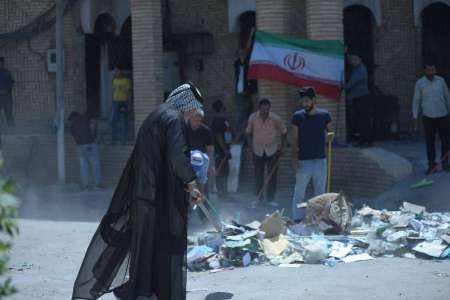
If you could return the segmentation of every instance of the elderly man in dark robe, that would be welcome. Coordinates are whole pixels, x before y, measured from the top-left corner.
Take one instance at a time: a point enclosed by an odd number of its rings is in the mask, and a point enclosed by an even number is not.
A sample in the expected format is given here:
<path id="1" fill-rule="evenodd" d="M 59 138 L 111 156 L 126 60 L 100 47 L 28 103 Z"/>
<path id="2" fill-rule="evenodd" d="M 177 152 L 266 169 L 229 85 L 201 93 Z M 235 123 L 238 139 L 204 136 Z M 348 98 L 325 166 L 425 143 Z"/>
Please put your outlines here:
<path id="1" fill-rule="evenodd" d="M 195 182 L 196 176 L 192 169 L 185 137 L 185 125 L 196 110 L 202 107 L 201 95 L 194 85 L 189 83 L 179 87 L 172 92 L 165 103 L 160 106 L 147 117 L 139 131 L 134 149 L 124 170 L 107 212 L 103 218 L 88 248 L 74 286 L 72 299 L 97 299 L 106 293 L 113 292 L 118 299 L 125 300 L 155 299 L 162 300 L 181 300 L 186 299 L 185 287 L 186 279 L 184 260 L 187 247 L 187 219 L 190 199 L 196 204 L 201 198 L 201 194 L 196 187 Z"/>

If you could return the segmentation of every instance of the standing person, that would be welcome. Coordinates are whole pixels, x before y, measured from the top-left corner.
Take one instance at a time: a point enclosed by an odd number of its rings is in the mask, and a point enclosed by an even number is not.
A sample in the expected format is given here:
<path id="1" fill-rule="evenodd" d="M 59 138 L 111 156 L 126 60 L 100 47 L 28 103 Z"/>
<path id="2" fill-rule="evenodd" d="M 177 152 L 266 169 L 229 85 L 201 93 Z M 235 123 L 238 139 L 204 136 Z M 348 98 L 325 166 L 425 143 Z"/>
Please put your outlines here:
<path id="1" fill-rule="evenodd" d="M 203 123 L 204 115 L 204 111 L 201 109 L 197 109 L 194 114 L 190 120 L 189 125 L 187 132 L 187 138 L 188 144 L 191 150 L 197 150 L 207 155 L 209 163 L 208 166 L 208 175 L 213 177 L 215 172 L 214 159 L 214 145 L 213 136 L 211 131 L 209 127 Z"/>
<path id="2" fill-rule="evenodd" d="M 196 187 L 196 177 L 190 163 L 188 147 L 185 137 L 186 125 L 196 110 L 201 108 L 201 94 L 192 84 L 185 84 L 172 91 L 166 102 L 157 108 L 147 117 L 139 131 L 134 149 L 120 179 L 109 208 L 91 242 L 74 285 L 72 300 L 94 300 L 109 292 L 113 292 L 120 300 L 130 300 L 145 299 L 155 296 L 161 300 L 186 300 L 186 277 L 184 265 L 185 252 L 187 248 L 187 219 L 190 195 L 192 202 L 196 203 L 201 200 L 201 194 Z"/>
<path id="3" fill-rule="evenodd" d="M 231 158 L 230 145 L 232 142 L 232 130 L 226 114 L 226 108 L 221 100 L 218 100 L 212 104 L 215 115 L 212 121 L 212 129 L 214 137 L 216 158 L 215 156 L 216 168 L 216 182 L 218 194 L 221 197 L 227 197 L 227 181 L 229 173 L 229 166 L 228 162 Z"/>
<path id="4" fill-rule="evenodd" d="M 251 115 L 248 122 L 248 126 L 246 132 L 248 140 L 249 150 L 253 156 L 255 170 L 256 190 L 257 199 L 252 203 L 253 207 L 257 205 L 262 201 L 260 193 L 265 184 L 265 171 L 266 165 L 268 174 L 272 175 L 267 186 L 267 199 L 270 206 L 277 207 L 280 205 L 274 199 L 276 191 L 278 164 L 277 164 L 286 143 L 286 139 L 287 131 L 286 127 L 279 116 L 271 112 L 271 102 L 267 99 L 262 99 L 259 103 L 259 110 Z"/>
<path id="5" fill-rule="evenodd" d="M 0 57 L 0 111 L 4 109 L 8 126 L 14 126 L 13 109 L 12 89 L 14 84 L 14 80 L 9 70 L 5 68 L 5 59 L 2 57 Z"/>
<path id="6" fill-rule="evenodd" d="M 197 109 L 190 120 L 187 132 L 187 140 L 191 153 L 191 163 L 196 173 L 197 181 L 201 193 L 208 197 L 209 196 L 208 189 L 208 177 L 211 177 L 215 175 L 214 156 L 214 146 L 212 133 L 209 127 L 203 123 L 204 115 L 204 111 L 201 109 Z M 207 219 L 201 210 L 197 210 L 202 222 L 206 223 Z M 204 204 L 208 207 L 208 201 Z"/>
<path id="7" fill-rule="evenodd" d="M 450 171 L 449 160 L 448 153 L 450 149 L 450 101 L 449 90 L 443 78 L 436 75 L 436 69 L 435 65 L 431 63 L 427 63 L 424 70 L 425 75 L 416 82 L 412 108 L 415 127 L 417 131 L 419 111 L 422 113 L 422 119 L 425 133 L 428 164 L 427 174 L 431 174 L 435 170 L 437 165 L 436 160 L 435 142 L 436 134 L 439 135 L 441 142 L 441 156 L 442 168 L 446 171 Z"/>
<path id="8" fill-rule="evenodd" d="M 128 116 L 129 102 L 131 99 L 131 83 L 130 79 L 126 77 L 121 66 L 120 65 L 116 67 L 115 74 L 112 84 L 113 91 L 112 114 L 112 144 L 116 144 L 118 140 L 124 145 L 127 139 L 128 123 Z"/>
<path id="9" fill-rule="evenodd" d="M 326 140 L 327 132 L 331 132 L 331 116 L 326 110 L 317 108 L 315 91 L 311 87 L 300 92 L 300 98 L 303 104 L 304 109 L 298 111 L 293 115 L 292 122 L 292 132 L 293 148 L 292 159 L 294 172 L 296 173 L 296 181 L 294 195 L 292 204 L 293 216 L 294 219 L 304 218 L 304 214 L 298 214 L 297 204 L 304 202 L 306 189 L 310 181 L 313 180 L 314 192 L 315 196 L 325 193 L 327 178 L 326 145 Z M 330 138 L 333 138 L 331 133 Z"/>
<path id="10" fill-rule="evenodd" d="M 372 141 L 371 136 L 371 126 L 373 114 L 372 110 L 373 110 L 369 93 L 368 84 L 368 72 L 366 67 L 363 63 L 361 57 L 358 55 L 354 54 L 350 56 L 350 62 L 353 68 L 351 74 L 350 80 L 346 83 L 345 88 L 347 95 L 347 99 L 350 103 L 350 118 L 355 118 L 354 127 L 359 134 L 359 141 L 358 146 L 362 147 L 366 147 L 370 146 Z"/>
<path id="11" fill-rule="evenodd" d="M 83 190 L 87 189 L 89 186 L 89 166 L 91 167 L 95 185 L 94 188 L 98 189 L 101 188 L 101 184 L 102 178 L 101 173 L 101 169 L 97 145 L 95 142 L 97 130 L 97 121 L 92 122 L 87 116 L 83 116 L 77 112 L 72 112 L 69 117 L 71 133 L 77 145 L 80 165 L 80 172 L 81 186 Z"/>
<path id="12" fill-rule="evenodd" d="M 257 85 L 256 80 L 248 80 L 247 77 L 252 46 L 255 29 L 254 26 L 250 32 L 249 37 L 244 49 L 240 49 L 234 64 L 235 72 L 236 111 L 236 116 L 237 116 L 235 129 L 238 135 L 243 134 L 246 127 L 246 123 L 252 110 L 252 94 L 256 93 Z"/>

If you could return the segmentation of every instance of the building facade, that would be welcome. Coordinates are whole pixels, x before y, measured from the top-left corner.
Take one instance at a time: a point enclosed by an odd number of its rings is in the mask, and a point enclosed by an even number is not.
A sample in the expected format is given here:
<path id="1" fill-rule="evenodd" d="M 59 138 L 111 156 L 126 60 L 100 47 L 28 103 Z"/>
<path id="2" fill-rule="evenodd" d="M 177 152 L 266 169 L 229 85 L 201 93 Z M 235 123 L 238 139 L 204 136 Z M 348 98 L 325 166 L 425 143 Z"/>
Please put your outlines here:
<path id="1" fill-rule="evenodd" d="M 322 1 L 304 0 L 190 0 L 67 0 L 65 19 L 65 97 L 67 114 L 74 110 L 87 113 L 101 120 L 101 149 L 102 165 L 109 184 L 115 183 L 132 148 L 132 138 L 126 146 L 107 146 L 111 97 L 111 81 L 115 64 L 123 65 L 133 82 L 133 99 L 130 137 L 137 130 L 148 113 L 164 100 L 164 95 L 181 82 L 187 80 L 195 82 L 207 98 L 207 111 L 215 100 L 220 99 L 226 103 L 229 112 L 233 118 L 235 94 L 234 60 L 249 28 L 255 24 L 258 30 L 314 39 L 336 39 L 345 42 L 350 49 L 361 54 L 370 71 L 372 88 L 377 87 L 385 93 L 396 96 L 399 100 L 397 130 L 406 132 L 410 130 L 411 119 L 410 106 L 415 81 L 421 73 L 423 61 L 434 58 L 441 74 L 448 73 L 450 66 L 450 1 L 406 0 L 326 0 Z M 56 180 L 55 103 L 55 75 L 52 71 L 51 55 L 56 43 L 53 24 L 54 1 L 6 0 L 0 2 L 0 57 L 5 57 L 6 66 L 17 80 L 13 91 L 16 122 L 15 128 L 4 127 L 4 152 L 17 176 L 37 183 L 50 183 Z M 343 189 L 356 195 L 375 193 L 396 180 L 359 150 L 340 148 L 335 151 L 336 156 L 334 172 L 335 189 Z M 290 116 L 298 107 L 295 88 L 277 82 L 259 81 L 256 98 L 267 97 L 273 101 L 273 109 L 289 124 Z M 343 102 L 320 98 L 320 104 L 332 113 L 339 141 L 345 143 L 345 110 Z M 70 181 L 77 181 L 78 171 L 76 152 L 71 137 L 67 136 L 67 168 Z M 287 190 L 294 185 L 287 155 L 281 162 L 281 183 Z M 361 183 L 369 182 L 381 174 L 385 175 L 379 185 L 373 184 L 361 189 Z M 359 183 L 351 175 L 364 164 L 373 166 L 360 172 Z M 243 174 L 251 172 L 251 165 L 244 163 Z M 48 176 L 39 176 L 44 169 Z"/>

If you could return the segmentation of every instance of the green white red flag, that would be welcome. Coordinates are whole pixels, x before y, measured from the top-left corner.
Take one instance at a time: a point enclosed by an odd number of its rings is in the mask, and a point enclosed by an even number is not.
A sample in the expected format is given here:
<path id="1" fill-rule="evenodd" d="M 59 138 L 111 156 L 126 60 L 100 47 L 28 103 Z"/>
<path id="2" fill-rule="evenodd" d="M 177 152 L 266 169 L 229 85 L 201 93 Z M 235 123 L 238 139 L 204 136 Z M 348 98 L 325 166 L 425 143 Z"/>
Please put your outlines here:
<path id="1" fill-rule="evenodd" d="M 310 86 L 314 87 L 317 93 L 326 96 L 330 98 L 339 99 L 341 93 L 340 88 L 343 81 L 345 60 L 344 51 L 344 46 L 342 42 L 332 40 L 320 41 L 296 38 L 282 35 L 259 31 L 255 33 L 255 42 L 251 56 L 248 74 L 248 79 L 262 79 L 282 82 L 288 84 L 299 86 Z"/>

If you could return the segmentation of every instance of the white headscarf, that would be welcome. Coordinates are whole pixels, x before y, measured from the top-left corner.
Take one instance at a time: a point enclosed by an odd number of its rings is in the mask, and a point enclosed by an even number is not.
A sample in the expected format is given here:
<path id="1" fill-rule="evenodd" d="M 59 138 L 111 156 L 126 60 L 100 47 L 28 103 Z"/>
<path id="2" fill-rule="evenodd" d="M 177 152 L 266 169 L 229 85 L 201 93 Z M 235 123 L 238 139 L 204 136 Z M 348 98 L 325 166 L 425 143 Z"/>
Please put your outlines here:
<path id="1" fill-rule="evenodd" d="M 166 101 L 167 103 L 171 105 L 177 110 L 181 112 L 185 112 L 200 109 L 202 108 L 202 104 L 199 101 L 194 93 L 191 89 L 191 85 L 187 84 L 183 84 L 171 92 Z"/>

